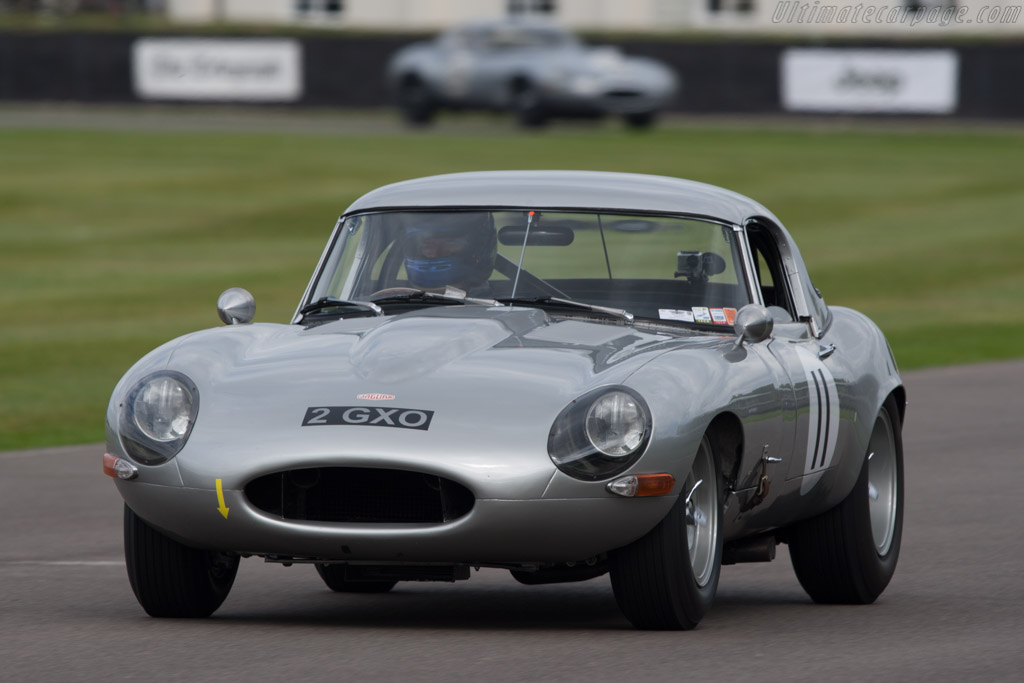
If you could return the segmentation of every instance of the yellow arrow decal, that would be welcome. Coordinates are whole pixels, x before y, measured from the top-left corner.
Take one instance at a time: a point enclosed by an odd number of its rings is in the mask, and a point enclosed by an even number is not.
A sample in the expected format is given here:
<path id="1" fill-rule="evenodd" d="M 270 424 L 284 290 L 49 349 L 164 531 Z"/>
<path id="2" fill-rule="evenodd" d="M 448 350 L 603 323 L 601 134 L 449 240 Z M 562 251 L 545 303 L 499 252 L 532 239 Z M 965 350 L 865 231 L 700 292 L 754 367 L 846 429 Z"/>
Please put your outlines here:
<path id="1" fill-rule="evenodd" d="M 229 509 L 226 505 L 223 492 L 222 481 L 221 479 L 216 479 L 216 489 L 219 505 L 218 509 L 225 519 L 228 519 Z"/>

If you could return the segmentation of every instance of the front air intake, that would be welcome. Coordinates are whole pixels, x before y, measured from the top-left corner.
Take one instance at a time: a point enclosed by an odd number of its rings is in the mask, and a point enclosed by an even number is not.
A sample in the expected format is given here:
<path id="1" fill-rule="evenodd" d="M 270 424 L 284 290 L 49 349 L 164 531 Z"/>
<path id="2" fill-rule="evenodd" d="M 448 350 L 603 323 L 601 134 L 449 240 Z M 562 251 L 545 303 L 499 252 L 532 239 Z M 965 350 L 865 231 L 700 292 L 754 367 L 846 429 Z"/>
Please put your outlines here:
<path id="1" fill-rule="evenodd" d="M 289 470 L 263 476 L 252 481 L 245 488 L 245 495 L 254 506 L 267 513 L 283 519 L 349 523 L 443 523 L 452 521 L 468 513 L 474 504 L 474 496 L 467 488 L 455 482 L 434 475 L 398 470 L 338 467 Z"/>

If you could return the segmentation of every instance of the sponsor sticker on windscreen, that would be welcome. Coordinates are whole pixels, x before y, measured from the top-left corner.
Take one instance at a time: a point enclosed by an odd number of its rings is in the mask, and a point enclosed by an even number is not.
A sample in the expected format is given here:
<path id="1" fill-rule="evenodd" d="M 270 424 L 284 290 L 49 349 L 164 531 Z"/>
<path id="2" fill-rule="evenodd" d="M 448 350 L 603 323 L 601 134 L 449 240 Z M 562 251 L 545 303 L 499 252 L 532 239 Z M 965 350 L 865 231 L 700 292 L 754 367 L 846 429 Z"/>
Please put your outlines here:
<path id="1" fill-rule="evenodd" d="M 659 318 L 665 320 L 673 320 L 687 322 L 694 322 L 694 316 L 693 312 L 689 310 L 673 309 L 659 309 Z"/>
<path id="2" fill-rule="evenodd" d="M 308 408 L 302 422 L 302 426 L 332 425 L 337 426 L 370 426 L 425 430 L 429 429 L 434 412 L 426 410 L 368 406 L 322 406 Z"/>
<path id="3" fill-rule="evenodd" d="M 700 323 L 712 323 L 712 318 L 709 309 L 706 307 L 693 307 L 692 310 L 695 322 Z"/>

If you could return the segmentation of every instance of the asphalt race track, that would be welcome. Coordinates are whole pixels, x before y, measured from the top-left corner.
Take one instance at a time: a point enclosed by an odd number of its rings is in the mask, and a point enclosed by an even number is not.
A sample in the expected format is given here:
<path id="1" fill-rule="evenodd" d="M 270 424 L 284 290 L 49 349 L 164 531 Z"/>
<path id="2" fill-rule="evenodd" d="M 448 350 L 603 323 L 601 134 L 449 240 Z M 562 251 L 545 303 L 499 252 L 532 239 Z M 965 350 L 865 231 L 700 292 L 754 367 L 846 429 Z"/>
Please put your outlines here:
<path id="1" fill-rule="evenodd" d="M 902 556 L 893 583 L 874 606 L 814 606 L 798 586 L 783 546 L 774 564 L 724 567 L 716 605 L 695 632 L 681 633 L 637 632 L 618 613 L 607 577 L 583 583 L 535 587 L 520 586 L 504 571 L 484 570 L 457 584 L 405 583 L 384 596 L 347 596 L 328 592 L 311 567 L 267 565 L 254 558 L 243 561 L 235 587 L 223 607 L 209 620 L 158 620 L 147 617 L 132 596 L 121 556 L 121 502 L 110 480 L 100 473 L 102 445 L 0 454 L 0 681 L 59 681 L 422 680 L 752 681 L 773 680 L 977 681 L 1020 680 L 1024 656 L 1024 539 L 1022 437 L 1024 433 L 1024 361 L 908 373 L 909 410 L 905 429 L 907 500 Z"/>
<path id="2" fill-rule="evenodd" d="M 131 132 L 280 133 L 291 135 L 423 136 L 510 135 L 534 135 L 536 131 L 523 131 L 509 114 L 465 113 L 447 113 L 427 128 L 406 126 L 394 108 L 366 109 L 304 108 L 240 105 L 85 104 L 68 102 L 25 103 L 19 102 L 0 102 L 0 129 L 37 130 L 82 130 Z M 707 127 L 767 130 L 834 131 L 839 130 L 915 132 L 970 131 L 977 133 L 1021 132 L 1021 125 L 1015 121 L 957 119 L 953 121 L 928 116 L 872 119 L 826 116 L 765 115 L 677 113 L 667 112 L 658 118 L 657 126 L 667 128 Z M 593 120 L 554 119 L 548 128 L 569 132 L 588 132 L 600 129 L 621 129 L 623 124 L 615 117 Z"/>

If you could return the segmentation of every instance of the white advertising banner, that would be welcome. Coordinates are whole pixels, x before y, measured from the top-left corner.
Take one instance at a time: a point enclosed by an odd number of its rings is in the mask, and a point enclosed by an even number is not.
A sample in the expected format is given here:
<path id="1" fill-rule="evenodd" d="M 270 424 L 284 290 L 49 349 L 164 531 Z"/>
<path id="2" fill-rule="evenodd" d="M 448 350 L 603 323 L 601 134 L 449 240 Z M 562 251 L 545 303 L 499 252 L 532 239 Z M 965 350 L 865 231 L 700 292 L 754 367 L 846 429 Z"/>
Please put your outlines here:
<path id="1" fill-rule="evenodd" d="M 953 49 L 857 49 L 791 48 L 784 51 L 781 60 L 781 99 L 784 110 L 799 112 L 944 114 L 954 113 L 958 102 L 959 57 Z"/>
<path id="2" fill-rule="evenodd" d="M 285 39 L 216 39 L 147 37 L 136 40 L 132 50 L 132 71 L 135 93 L 142 99 L 167 100 L 210 101 L 284 102 L 298 100 L 302 94 L 302 49 L 297 41 Z"/>

